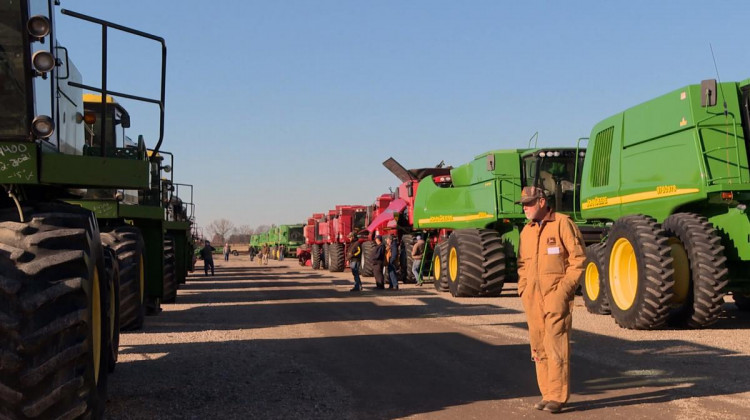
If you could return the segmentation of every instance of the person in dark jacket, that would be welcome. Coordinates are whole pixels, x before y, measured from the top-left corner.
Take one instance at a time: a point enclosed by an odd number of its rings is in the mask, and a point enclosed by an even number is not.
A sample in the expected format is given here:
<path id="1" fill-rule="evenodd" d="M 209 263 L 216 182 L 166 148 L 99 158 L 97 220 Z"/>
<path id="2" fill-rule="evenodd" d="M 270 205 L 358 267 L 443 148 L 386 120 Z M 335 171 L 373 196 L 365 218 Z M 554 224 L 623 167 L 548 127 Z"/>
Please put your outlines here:
<path id="1" fill-rule="evenodd" d="M 397 243 L 392 236 L 388 236 L 386 240 L 387 247 L 386 252 L 387 267 L 387 271 L 390 283 L 388 288 L 394 290 L 398 290 L 398 277 L 396 269 L 398 258 L 398 248 Z"/>
<path id="2" fill-rule="evenodd" d="M 348 254 L 348 258 L 349 264 L 354 280 L 354 287 L 350 291 L 362 291 L 362 286 L 359 272 L 361 263 L 361 246 L 354 233 L 350 233 L 349 236 L 351 243 L 349 246 Z"/>
<path id="3" fill-rule="evenodd" d="M 376 283 L 376 289 L 384 289 L 384 283 L 383 268 L 385 257 L 385 248 L 380 235 L 375 236 L 375 248 L 371 252 L 371 262 L 372 268 Z"/>
<path id="4" fill-rule="evenodd" d="M 201 249 L 200 254 L 204 262 L 204 275 L 208 275 L 209 266 L 210 268 L 212 277 L 214 274 L 214 270 L 213 251 L 216 249 L 210 245 L 210 241 L 206 240 L 205 242 L 205 246 Z"/>

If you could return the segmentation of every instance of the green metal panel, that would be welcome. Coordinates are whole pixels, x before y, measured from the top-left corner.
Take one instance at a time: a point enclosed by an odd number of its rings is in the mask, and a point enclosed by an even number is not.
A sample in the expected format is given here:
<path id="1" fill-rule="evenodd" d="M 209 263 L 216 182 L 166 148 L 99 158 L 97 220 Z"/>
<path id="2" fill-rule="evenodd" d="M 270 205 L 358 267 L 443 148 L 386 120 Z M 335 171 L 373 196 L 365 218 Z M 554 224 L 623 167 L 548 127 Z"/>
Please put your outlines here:
<path id="1" fill-rule="evenodd" d="M 723 239 L 722 243 L 725 247 L 724 254 L 729 260 L 735 260 L 750 261 L 750 218 L 744 210 L 740 210 L 736 208 L 730 208 L 725 212 L 707 218 L 722 235 Z M 745 273 L 746 277 L 748 273 Z"/>
<path id="2" fill-rule="evenodd" d="M 161 219 L 145 219 L 142 218 L 133 220 L 133 225 L 137 227 L 141 230 L 146 248 L 145 253 L 146 295 L 151 298 L 162 298 L 163 292 L 164 245 L 163 247 L 164 235 L 163 223 Z"/>
<path id="3" fill-rule="evenodd" d="M 115 219 L 120 217 L 118 210 L 118 202 L 113 199 L 111 200 L 64 200 L 67 202 L 87 209 L 93 212 L 97 219 Z"/>
<path id="4" fill-rule="evenodd" d="M 120 215 L 125 218 L 134 219 L 140 219 L 163 220 L 164 216 L 164 209 L 158 206 L 134 205 L 123 204 L 121 203 L 119 207 Z"/>
<path id="5" fill-rule="evenodd" d="M 0 143 L 0 184 L 38 184 L 37 161 L 37 148 L 35 144 L 26 142 L 12 142 L 6 143 Z"/>
<path id="6" fill-rule="evenodd" d="M 51 153 L 42 153 L 40 176 L 42 183 L 62 185 L 92 187 L 100 186 L 116 188 L 145 189 L 149 188 L 149 166 L 147 161 L 139 160 L 70 155 Z"/>
<path id="7" fill-rule="evenodd" d="M 707 199 L 707 194 L 722 184 L 729 184 L 731 189 L 746 190 L 750 185 L 746 149 L 739 119 L 740 112 L 737 85 L 731 82 L 720 85 L 716 107 L 701 107 L 700 84 L 679 89 L 627 110 L 603 121 L 595 126 L 590 136 L 596 140 L 589 144 L 585 164 L 581 198 L 584 218 L 614 220 L 627 214 L 644 213 L 661 220 L 679 209 Z M 599 175 L 606 151 L 602 149 L 602 134 L 612 129 L 612 136 L 610 177 L 606 186 Z M 722 104 L 725 97 L 729 112 L 725 118 Z"/>
<path id="8" fill-rule="evenodd" d="M 443 188 L 437 187 L 431 178 L 427 176 L 420 183 L 415 200 L 414 219 L 414 227 L 418 229 L 441 228 L 481 228 L 493 223 L 497 220 L 497 213 L 496 180 L 491 180 L 477 184 L 463 187 Z"/>
<path id="9" fill-rule="evenodd" d="M 188 224 L 188 230 L 183 229 L 181 230 L 172 229 L 165 226 L 167 230 L 167 233 L 172 235 L 174 239 L 175 257 L 175 265 L 178 282 L 183 283 L 187 276 L 192 256 L 191 248 L 188 245 L 188 238 L 189 222 Z"/>

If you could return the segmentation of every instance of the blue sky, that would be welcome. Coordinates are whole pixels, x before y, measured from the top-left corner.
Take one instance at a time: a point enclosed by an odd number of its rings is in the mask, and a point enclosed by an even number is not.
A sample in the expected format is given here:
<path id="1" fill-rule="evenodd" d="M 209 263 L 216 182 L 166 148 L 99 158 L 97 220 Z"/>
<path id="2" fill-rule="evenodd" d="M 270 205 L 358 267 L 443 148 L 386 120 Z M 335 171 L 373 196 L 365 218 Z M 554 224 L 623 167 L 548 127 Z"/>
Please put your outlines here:
<path id="1" fill-rule="evenodd" d="M 162 148 L 176 153 L 175 181 L 194 184 L 198 226 L 223 217 L 238 225 L 301 223 L 313 212 L 325 211 L 339 204 L 368 204 L 399 181 L 380 164 L 391 155 L 407 167 L 433 166 L 442 160 L 456 167 L 491 149 L 525 147 L 529 138 L 538 131 L 540 145 L 574 145 L 578 137 L 587 137 L 593 125 L 607 116 L 674 89 L 717 76 L 708 43 L 713 45 L 722 82 L 750 78 L 749 32 L 750 2 L 744 1 L 568 1 L 298 0 L 292 1 L 62 0 L 63 7 L 165 37 L 168 49 L 165 140 Z M 109 74 L 111 88 L 151 96 L 158 95 L 159 49 L 154 45 L 113 34 Z M 88 83 L 99 83 L 100 33 L 92 26 L 63 16 L 58 21 L 59 37 Z M 132 114 L 131 136 L 143 133 L 151 147 L 156 141 L 157 110 L 123 101 Z"/>

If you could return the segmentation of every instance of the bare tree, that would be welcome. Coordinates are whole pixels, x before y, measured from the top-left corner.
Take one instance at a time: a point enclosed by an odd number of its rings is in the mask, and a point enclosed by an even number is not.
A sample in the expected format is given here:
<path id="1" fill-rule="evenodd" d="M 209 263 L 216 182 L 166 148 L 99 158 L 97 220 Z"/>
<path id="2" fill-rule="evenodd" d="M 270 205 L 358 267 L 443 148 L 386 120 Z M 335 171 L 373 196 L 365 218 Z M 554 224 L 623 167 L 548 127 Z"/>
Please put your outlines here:
<path id="1" fill-rule="evenodd" d="M 210 223 L 206 227 L 207 231 L 211 233 L 211 236 L 215 239 L 220 236 L 222 242 L 228 239 L 228 237 L 234 229 L 234 225 L 231 221 L 222 218 L 222 219 L 215 220 Z"/>
<path id="2" fill-rule="evenodd" d="M 234 233 L 229 238 L 229 243 L 250 243 L 250 237 L 253 233 L 253 229 L 247 225 L 243 225 L 234 229 Z"/>
<path id="3" fill-rule="evenodd" d="M 271 227 L 272 226 L 266 225 L 261 225 L 256 228 L 254 233 L 259 234 L 265 233 L 269 231 Z"/>

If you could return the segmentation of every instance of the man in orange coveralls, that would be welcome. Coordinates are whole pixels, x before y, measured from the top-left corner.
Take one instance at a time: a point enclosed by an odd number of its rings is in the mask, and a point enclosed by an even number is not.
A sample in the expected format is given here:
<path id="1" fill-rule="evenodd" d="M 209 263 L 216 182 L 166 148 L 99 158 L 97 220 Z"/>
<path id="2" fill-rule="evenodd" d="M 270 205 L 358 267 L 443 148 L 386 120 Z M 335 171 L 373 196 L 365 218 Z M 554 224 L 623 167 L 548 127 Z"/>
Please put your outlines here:
<path id="1" fill-rule="evenodd" d="M 560 412 L 569 397 L 570 368 L 569 364 L 570 354 L 569 336 L 572 323 L 572 313 L 574 293 L 584 269 L 585 247 L 582 235 L 577 227 L 569 217 L 555 212 L 549 207 L 543 189 L 535 187 L 524 187 L 519 201 L 529 221 L 520 234 L 520 252 L 518 264 L 518 290 L 526 313 L 530 336 L 532 358 L 536 365 L 537 381 L 543 400 L 535 404 L 534 408 L 555 413 Z"/>

